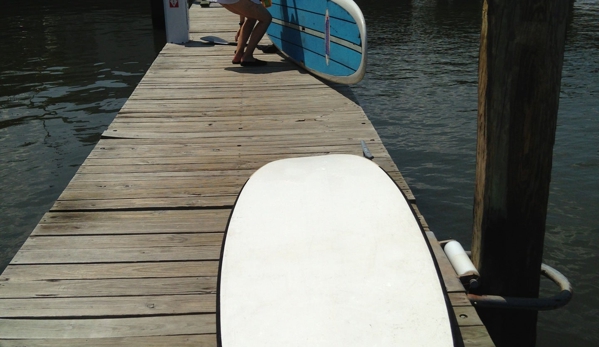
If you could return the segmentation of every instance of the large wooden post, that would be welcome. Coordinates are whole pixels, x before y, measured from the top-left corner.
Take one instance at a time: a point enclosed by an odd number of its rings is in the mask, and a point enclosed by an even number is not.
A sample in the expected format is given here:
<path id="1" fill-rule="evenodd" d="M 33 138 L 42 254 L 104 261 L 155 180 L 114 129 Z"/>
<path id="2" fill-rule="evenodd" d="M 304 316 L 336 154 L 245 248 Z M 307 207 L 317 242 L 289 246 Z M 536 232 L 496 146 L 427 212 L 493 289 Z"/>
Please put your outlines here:
<path id="1" fill-rule="evenodd" d="M 569 0 L 484 0 L 480 51 L 479 82 L 478 134 L 472 255 L 481 276 L 479 293 L 486 294 L 521 297 L 538 297 L 550 178 L 557 117 Z M 535 346 L 537 313 L 533 311 L 491 310 L 480 309 L 479 313 L 497 346 Z"/>

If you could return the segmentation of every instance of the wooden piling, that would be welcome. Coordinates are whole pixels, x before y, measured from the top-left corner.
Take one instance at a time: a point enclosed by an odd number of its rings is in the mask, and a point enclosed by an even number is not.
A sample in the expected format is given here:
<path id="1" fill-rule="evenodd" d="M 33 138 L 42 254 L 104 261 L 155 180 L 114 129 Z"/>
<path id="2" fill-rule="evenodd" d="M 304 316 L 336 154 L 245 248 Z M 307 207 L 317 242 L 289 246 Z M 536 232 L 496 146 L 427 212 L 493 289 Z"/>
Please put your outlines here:
<path id="1" fill-rule="evenodd" d="M 484 294 L 533 298 L 538 297 L 545 225 L 561 78 L 569 0 L 539 0 L 507 1 L 485 0 L 483 8 L 483 21 L 480 52 L 477 166 L 474 211 L 473 242 L 473 259 L 481 275 L 479 293 Z M 480 309 L 478 311 L 497 346 L 535 346 L 537 312 L 531 311 L 497 310 Z"/>

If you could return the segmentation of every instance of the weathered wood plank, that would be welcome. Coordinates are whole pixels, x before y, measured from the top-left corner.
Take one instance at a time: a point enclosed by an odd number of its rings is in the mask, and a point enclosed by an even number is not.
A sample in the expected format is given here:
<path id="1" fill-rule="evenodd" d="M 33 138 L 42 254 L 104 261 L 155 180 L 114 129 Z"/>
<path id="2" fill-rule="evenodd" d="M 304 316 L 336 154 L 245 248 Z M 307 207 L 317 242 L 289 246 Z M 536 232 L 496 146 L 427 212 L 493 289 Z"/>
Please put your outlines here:
<path id="1" fill-rule="evenodd" d="M 132 172 L 126 173 L 89 173 L 85 174 L 79 173 L 73 177 L 72 182 L 96 182 L 113 181 L 119 184 L 127 184 L 127 179 L 132 182 L 139 181 L 157 181 L 163 179 L 167 179 L 171 177 L 178 180 L 197 179 L 203 179 L 207 177 L 216 177 L 226 179 L 233 179 L 237 178 L 245 181 L 255 170 L 252 169 L 248 170 L 228 170 L 224 171 L 220 170 L 206 171 L 156 172 L 150 172 L 136 173 Z M 393 177 L 398 176 L 395 180 L 399 179 L 400 173 L 394 170 L 390 170 L 383 165 L 387 172 Z M 375 158 L 375 162 L 379 163 L 379 159 Z M 222 183 L 223 187 L 227 183 Z"/>
<path id="2" fill-rule="evenodd" d="M 166 100 L 136 99 L 130 99 L 123 105 L 122 110 L 125 112 L 151 112 L 153 113 L 162 111 L 169 114 L 169 110 L 174 110 L 171 112 L 184 112 L 188 113 L 195 112 L 199 115 L 209 112 L 226 115 L 234 115 L 253 114 L 260 113 L 265 114 L 282 113 L 285 109 L 280 105 L 273 109 L 272 105 L 265 105 L 265 103 L 257 100 L 228 98 L 225 94 L 218 98 L 211 96 L 202 98 L 198 97 L 193 100 L 186 100 L 182 98 Z M 295 109 L 294 114 L 310 114 L 315 110 L 322 112 L 352 110 L 358 107 L 354 102 L 350 101 L 340 102 L 333 104 L 329 101 L 325 100 L 311 102 L 308 100 L 285 100 L 285 105 L 291 109 Z M 176 110 L 171 107 L 176 99 Z"/>
<path id="3" fill-rule="evenodd" d="M 367 121 L 365 115 L 352 108 L 333 115 L 330 111 L 312 112 L 308 114 L 299 112 L 284 112 L 264 114 L 258 111 L 248 112 L 243 116 L 237 116 L 225 117 L 220 114 L 197 117 L 197 112 L 195 115 L 183 112 L 179 113 L 173 112 L 147 112 L 148 116 L 141 119 L 134 119 L 134 113 L 123 113 L 123 117 L 117 118 L 112 124 L 130 123 L 132 124 L 153 122 L 158 123 L 170 122 L 168 124 L 180 124 L 184 123 L 193 124 L 203 124 L 210 123 L 226 125 L 232 124 L 249 123 L 245 126 L 252 126 L 247 120 L 252 120 L 251 123 L 258 122 L 262 122 L 266 124 L 286 124 L 296 126 L 299 121 L 310 122 L 315 125 L 334 124 L 343 123 L 346 119 L 347 122 L 358 121 Z"/>
<path id="4" fill-rule="evenodd" d="M 255 137 L 243 136 L 232 138 L 220 138 L 217 143 L 213 138 L 188 138 L 184 139 L 170 138 L 168 140 L 168 145 L 178 146 L 182 148 L 188 147 L 192 148 L 210 150 L 206 152 L 220 152 L 224 150 L 232 151 L 236 147 L 238 155 L 242 150 L 246 153 L 255 155 L 260 153 L 259 151 L 260 147 L 266 147 L 271 148 L 271 153 L 262 153 L 265 155 L 271 155 L 275 154 L 282 148 L 300 149 L 306 147 L 344 147 L 348 148 L 359 147 L 361 140 L 365 141 L 369 148 L 383 145 L 379 138 L 364 136 L 369 134 L 362 134 L 356 137 L 348 136 L 339 136 L 324 138 L 315 143 L 313 139 L 307 139 L 304 135 L 296 136 L 259 136 Z M 107 138 L 101 139 L 92 152 L 92 158 L 96 157 L 98 150 L 104 150 L 107 148 L 116 148 L 120 147 L 131 148 L 136 148 L 139 146 L 163 146 L 167 144 L 162 144 L 154 139 L 145 139 Z"/>
<path id="5" fill-rule="evenodd" d="M 22 299 L 0 299 L 0 318 L 66 318 L 79 318 L 131 316 L 143 316 L 212 313 L 216 313 L 216 295 L 212 294 L 205 295 L 172 295 L 150 296 L 104 297 L 92 298 L 88 297 L 82 298 L 44 298 Z"/>
<path id="6" fill-rule="evenodd" d="M 202 181 L 192 178 L 182 178 L 163 180 L 159 178 L 153 179 L 150 177 L 145 180 L 136 180 L 126 181 L 117 179 L 109 181 L 99 181 L 101 180 L 91 181 L 77 180 L 69 183 L 69 192 L 83 191 L 104 190 L 134 190 L 139 189 L 143 190 L 152 189 L 175 189 L 183 187 L 193 188 L 212 187 L 238 187 L 243 185 L 246 181 L 245 176 L 223 177 L 214 176 L 212 177 L 205 177 Z M 103 174 L 93 175 L 100 178 Z"/>
<path id="7" fill-rule="evenodd" d="M 234 194 L 229 196 L 203 197 L 177 198 L 156 198 L 138 199 L 134 198 L 111 200 L 89 200 L 67 201 L 58 201 L 52 206 L 51 211 L 76 211 L 109 210 L 128 210 L 151 209 L 195 208 L 220 208 L 224 207 L 228 208 L 232 207 L 236 199 Z"/>
<path id="8" fill-rule="evenodd" d="M 453 308 L 459 327 L 474 326 L 484 326 L 478 315 L 474 307 L 470 306 L 459 306 Z"/>
<path id="9" fill-rule="evenodd" d="M 223 233 L 197 233 L 181 234 L 156 234 L 134 235 L 94 235 L 90 236 L 86 235 L 66 236 L 30 236 L 21 248 L 21 250 L 56 250 L 97 249 L 108 249 L 112 250 L 122 248 L 132 249 L 135 248 L 156 248 L 179 247 L 191 247 L 196 248 L 214 246 L 221 246 L 223 238 Z"/>
<path id="10" fill-rule="evenodd" d="M 206 334 L 204 335 L 183 335 L 161 336 L 135 337 L 113 338 L 69 338 L 71 339 L 55 338 L 27 339 L 15 339 L 11 340 L 0 338 L 0 346 L 7 347 L 77 347 L 85 346 L 88 347 L 130 347 L 134 346 L 153 347 L 175 346 L 180 347 L 217 347 L 217 339 L 215 334 Z"/>
<path id="11" fill-rule="evenodd" d="M 93 263 L 128 262 L 179 261 L 208 260 L 218 260 L 220 255 L 220 246 L 205 246 L 203 247 L 158 247 L 136 248 L 100 249 L 65 249 L 21 250 L 16 254 L 11 263 L 14 264 L 24 264 Z"/>
<path id="12" fill-rule="evenodd" d="M 152 188 L 133 189 L 129 188 L 125 189 L 90 189 L 86 191 L 76 190 L 67 190 L 59 197 L 59 201 L 97 200 L 106 199 L 118 199 L 137 198 L 141 199 L 160 198 L 187 198 L 215 196 L 237 196 L 242 188 L 239 186 L 235 187 L 229 186 L 220 187 L 192 187 L 172 188 L 166 189 L 160 188 L 156 189 Z M 158 169 L 152 168 L 142 167 L 150 171 L 154 171 Z M 135 172 L 144 172 L 144 170 L 136 169 Z M 94 170 L 98 172 L 103 172 L 103 170 Z"/>
<path id="13" fill-rule="evenodd" d="M 279 110 L 283 110 L 283 107 L 275 102 L 277 98 L 286 97 L 292 88 L 295 97 L 299 100 L 322 99 L 339 96 L 338 92 L 323 84 L 297 84 L 288 82 L 288 85 L 281 84 L 275 89 L 269 90 L 266 98 L 265 92 L 258 88 L 247 89 L 242 92 L 243 97 L 256 98 L 262 98 L 263 105 L 276 105 Z M 141 85 L 132 95 L 133 99 L 140 98 L 185 99 L 192 101 L 196 98 L 213 97 L 217 97 L 225 95 L 230 95 L 230 87 L 234 86 L 233 79 L 230 84 L 221 83 L 220 85 L 199 89 L 186 86 L 159 88 L 149 87 L 145 85 Z M 163 63 L 171 68 L 177 68 L 177 62 L 171 59 Z M 183 62 L 179 64 L 187 65 L 189 63 Z M 233 99 L 240 96 L 233 96 Z"/>
<path id="14" fill-rule="evenodd" d="M 64 213 L 58 212 L 46 213 L 31 235 L 36 236 L 94 235 L 123 234 L 183 233 L 218 232 L 224 232 L 228 218 L 230 214 L 230 208 L 221 210 L 198 210 L 148 211 L 85 213 L 74 212 Z M 113 188 L 118 190 L 119 186 Z"/>
<path id="15" fill-rule="evenodd" d="M 337 122 L 341 122 L 346 118 L 363 121 L 368 120 L 363 116 L 365 115 L 353 110 L 351 111 L 346 111 L 341 119 L 337 115 L 323 112 L 318 114 L 314 113 L 310 115 L 285 113 L 286 114 L 272 114 L 268 115 L 260 114 L 252 114 L 241 117 L 206 116 L 198 117 L 197 114 L 183 113 L 176 114 L 170 113 L 124 113 L 112 122 L 111 126 L 115 125 L 126 124 L 132 125 L 141 124 L 148 124 L 152 123 L 161 126 L 168 124 L 175 125 L 204 124 L 212 127 L 225 126 L 232 126 L 242 124 L 249 126 L 244 122 L 250 118 L 252 119 L 250 126 L 255 122 L 268 122 L 272 123 L 276 122 L 281 124 L 294 125 L 301 122 L 310 122 L 320 125 L 327 123 L 333 124 Z"/>
<path id="16" fill-rule="evenodd" d="M 145 226 L 146 223 L 169 223 L 174 225 L 190 223 L 203 223 L 214 222 L 220 226 L 228 217 L 230 213 L 230 209 L 217 210 L 173 210 L 143 211 L 123 212 L 119 211 L 96 214 L 92 213 L 76 212 L 62 213 L 58 212 L 45 214 L 40 221 L 40 225 L 45 225 L 75 223 L 85 223 L 85 227 L 97 223 L 103 223 L 118 224 L 124 222 L 130 225 L 135 225 L 140 224 Z M 198 232 L 204 231 L 201 229 L 202 225 L 198 225 Z M 211 228 L 205 231 L 213 231 Z"/>
<path id="17" fill-rule="evenodd" d="M 89 280 L 38 280 L 19 282 L 8 281 L 0 282 L 0 295 L 2 299 L 52 298 L 99 297 L 148 296 L 171 295 L 185 295 L 216 294 L 217 277 L 175 277 L 126 279 L 125 278 Z"/>
<path id="18" fill-rule="evenodd" d="M 0 282 L 10 281 L 10 283 L 40 281 L 83 280 L 116 279 L 168 278 L 179 277 L 216 277 L 218 273 L 219 260 L 212 261 L 183 261 L 169 262 L 165 261 L 141 263 L 116 263 L 94 264 L 79 264 L 15 265 L 9 265 L 0 278 Z"/>
<path id="19" fill-rule="evenodd" d="M 240 177 L 240 181 L 239 185 L 232 185 L 229 180 L 225 180 L 221 179 L 215 180 L 212 186 L 206 184 L 200 186 L 197 181 L 189 179 L 181 179 L 165 182 L 155 179 L 129 181 L 75 181 L 69 186 L 69 190 L 64 192 L 58 200 L 66 200 L 111 198 L 115 199 L 135 196 L 140 198 L 157 197 L 190 197 L 202 195 L 224 195 L 237 194 L 241 188 L 247 177 Z M 402 189 L 407 188 L 404 181 L 398 180 L 397 182 Z M 153 171 L 139 169 L 135 172 L 142 172 Z M 101 170 L 95 172 L 102 174 Z"/>
<path id="20" fill-rule="evenodd" d="M 468 307 L 468 306 L 472 306 L 468 297 L 465 292 L 455 292 L 451 293 L 448 293 L 451 302 L 453 307 L 463 306 Z"/>
<path id="21" fill-rule="evenodd" d="M 121 148 L 107 147 L 102 148 L 103 153 L 94 153 L 94 157 L 89 159 L 89 163 L 80 166 L 88 170 L 95 170 L 94 166 L 109 166 L 113 165 L 122 166 L 156 166 L 163 165 L 161 172 L 186 171 L 191 170 L 181 170 L 190 165 L 210 165 L 212 171 L 240 171 L 255 170 L 261 166 L 272 161 L 285 158 L 302 157 L 317 155 L 323 155 L 344 152 L 339 148 L 325 148 L 320 151 L 315 149 L 297 150 L 303 153 L 284 153 L 273 155 L 266 155 L 261 153 L 255 154 L 248 153 L 246 157 L 241 157 L 243 153 L 235 154 L 236 149 L 222 151 L 228 153 L 212 153 L 208 151 L 186 148 L 178 149 L 174 146 L 160 146 L 156 145 L 155 148 L 147 147 L 130 147 L 127 154 Z M 378 162 L 393 167 L 391 161 L 376 154 L 380 153 L 374 149 L 372 153 Z M 345 152 L 362 156 L 362 150 L 358 145 L 353 148 L 346 148 Z M 227 168 L 236 162 L 235 157 L 240 158 L 238 167 Z M 179 151 L 178 155 L 168 156 L 168 151 Z M 169 166 L 174 169 L 179 166 L 179 170 L 169 170 Z M 79 171 L 79 175 L 86 172 Z M 193 171 L 205 171 L 209 169 Z"/>
<path id="22" fill-rule="evenodd" d="M 460 331 L 462 336 L 465 347 L 495 347 L 495 345 L 491 339 L 485 327 L 481 325 L 482 326 L 472 326 L 460 327 Z"/>
<path id="23" fill-rule="evenodd" d="M 203 179 L 207 177 L 217 177 L 230 179 L 237 178 L 245 180 L 255 171 L 253 170 L 230 170 L 224 171 L 216 170 L 204 171 L 158 172 L 132 173 L 106 173 L 84 174 L 78 173 L 73 177 L 72 182 L 96 182 L 111 180 L 126 184 L 127 180 L 132 181 L 151 181 L 168 179 L 172 178 L 183 179 L 189 179 L 193 178 L 198 179 Z"/>
<path id="24" fill-rule="evenodd" d="M 250 123 L 243 123 L 239 121 L 224 121 L 214 120 L 206 121 L 186 122 L 158 121 L 147 120 L 143 123 L 139 122 L 130 122 L 126 120 L 122 120 L 111 124 L 107 132 L 122 131 L 141 132 L 154 131 L 158 133 L 203 132 L 228 131 L 237 131 L 242 129 L 247 131 L 257 129 L 261 130 L 268 129 L 287 129 L 294 125 L 296 128 L 313 129 L 318 129 L 322 127 L 334 127 L 340 129 L 347 128 L 351 126 L 357 126 L 361 128 L 367 128 L 372 132 L 372 128 L 367 125 L 365 119 L 361 118 L 333 121 L 321 118 L 319 119 L 297 120 L 301 117 L 294 117 L 288 120 L 274 120 L 256 119 Z"/>
<path id="25" fill-rule="evenodd" d="M 165 163 L 169 160 L 183 160 L 178 158 L 189 158 L 188 162 L 200 162 L 211 161 L 217 165 L 216 161 L 237 158 L 241 159 L 247 155 L 250 159 L 243 160 L 258 160 L 266 162 L 282 158 L 339 153 L 357 153 L 362 156 L 362 149 L 358 140 L 351 146 L 339 146 L 335 145 L 323 146 L 314 146 L 314 145 L 278 147 L 264 143 L 265 147 L 253 146 L 244 146 L 240 144 L 225 146 L 207 146 L 200 144 L 170 144 L 166 141 L 154 140 L 156 143 L 152 145 L 144 144 L 111 144 L 104 141 L 96 147 L 89 156 L 90 162 L 94 159 L 139 158 L 165 158 Z M 391 159 L 384 155 L 383 148 L 378 144 L 368 143 L 367 146 L 375 157 L 382 162 L 392 163 Z M 315 139 L 305 139 L 310 143 Z"/>
<path id="26" fill-rule="evenodd" d="M 95 319 L 38 320 L 22 319 L 0 319 L 0 336 L 4 339 L 39 339 L 60 338 L 64 339 L 73 338 L 103 338 L 174 335 L 203 334 L 216 334 L 215 314 L 197 314 L 192 315 L 159 316 L 155 317 L 123 318 Z"/>
<path id="27" fill-rule="evenodd" d="M 277 135 L 281 136 L 292 135 L 298 135 L 302 134 L 306 136 L 307 141 L 317 139 L 314 135 L 314 129 L 297 129 L 297 131 L 286 129 L 247 130 L 239 129 L 230 131 L 194 132 L 171 133 L 167 132 L 135 131 L 118 131 L 118 135 L 113 131 L 103 133 L 102 137 L 141 138 L 153 138 L 157 139 L 180 138 L 190 138 L 205 137 L 212 138 L 246 136 L 256 136 Z M 324 128 L 318 132 L 323 136 L 332 136 L 338 134 L 342 136 L 364 136 L 364 133 L 361 133 L 361 127 L 357 125 L 354 126 L 340 127 L 340 129 Z M 372 130 L 372 128 L 364 130 Z"/>

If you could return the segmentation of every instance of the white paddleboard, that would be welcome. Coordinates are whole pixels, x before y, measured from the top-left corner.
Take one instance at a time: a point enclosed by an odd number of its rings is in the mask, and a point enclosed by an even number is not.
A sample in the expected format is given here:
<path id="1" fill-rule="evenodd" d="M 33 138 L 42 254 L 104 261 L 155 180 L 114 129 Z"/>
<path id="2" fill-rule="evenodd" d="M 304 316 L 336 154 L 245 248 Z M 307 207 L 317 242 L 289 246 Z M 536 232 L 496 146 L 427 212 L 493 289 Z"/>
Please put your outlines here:
<path id="1" fill-rule="evenodd" d="M 447 302 L 435 264 L 421 228 L 401 191 L 382 169 L 370 161 L 354 155 L 329 155 L 325 156 L 279 160 L 265 165 L 252 176 L 242 190 L 231 216 L 225 239 L 219 276 L 218 305 L 218 337 L 220 347 L 237 347 L 396 346 L 454 346 Z"/>

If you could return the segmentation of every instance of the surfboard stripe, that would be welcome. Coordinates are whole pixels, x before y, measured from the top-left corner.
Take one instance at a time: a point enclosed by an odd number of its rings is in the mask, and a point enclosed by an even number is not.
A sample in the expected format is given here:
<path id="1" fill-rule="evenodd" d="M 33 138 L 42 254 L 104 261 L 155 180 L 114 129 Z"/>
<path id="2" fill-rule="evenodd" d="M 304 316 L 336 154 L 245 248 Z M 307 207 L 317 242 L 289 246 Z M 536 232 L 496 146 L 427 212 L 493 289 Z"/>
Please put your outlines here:
<path id="1" fill-rule="evenodd" d="M 321 72 L 326 73 L 331 76 L 346 76 L 350 75 L 356 71 L 334 61 L 330 61 L 328 67 L 322 56 L 309 51 L 302 51 L 301 47 L 295 46 L 290 47 L 286 47 L 290 50 L 290 55 L 299 52 L 299 54 L 303 54 L 304 61 L 304 65 L 309 66 L 314 69 Z"/>
<path id="2" fill-rule="evenodd" d="M 333 82 L 350 84 L 359 82 L 363 78 L 366 68 L 366 27 L 363 15 L 353 0 L 273 0 L 273 5 L 268 8 L 273 17 L 273 21 L 267 31 L 268 36 L 283 54 L 312 73 Z"/>
<path id="3" fill-rule="evenodd" d="M 279 35 L 269 35 L 272 42 L 286 52 L 287 54 L 308 67 L 336 76 L 345 76 L 354 72 L 360 67 L 360 53 L 345 46 L 332 42 L 330 48 L 329 65 L 324 58 L 322 47 L 324 47 L 324 37 L 318 37 L 305 33 L 299 33 L 302 44 L 301 46 L 294 44 L 297 40 L 294 33 L 286 33 L 282 30 Z M 279 25 L 273 22 L 271 25 Z"/>
<path id="4" fill-rule="evenodd" d="M 301 31 L 299 25 L 288 22 L 285 22 L 277 19 L 273 19 L 272 23 L 279 24 L 277 25 L 284 26 L 296 30 L 304 32 L 307 34 L 320 38 L 324 40 L 325 38 L 325 33 L 318 31 L 305 27 Z M 339 45 L 344 46 L 348 48 L 357 52 L 362 53 L 362 47 L 357 44 L 347 41 L 342 39 L 337 36 L 331 35 L 330 41 L 335 43 Z"/>
<path id="5" fill-rule="evenodd" d="M 324 36 L 324 29 L 325 17 L 321 14 L 316 13 L 299 9 L 289 8 L 285 8 L 277 5 L 273 5 L 270 10 L 273 17 L 273 21 L 277 21 L 296 30 L 305 31 L 317 32 Z M 339 19 L 332 15 L 329 8 L 329 16 L 331 31 L 331 37 L 339 41 L 345 42 L 356 47 L 360 47 L 362 41 L 359 30 L 354 21 L 350 21 L 343 19 Z"/>
<path id="6" fill-rule="evenodd" d="M 302 0 L 272 0 L 273 7 L 275 5 L 280 5 L 285 6 L 290 8 L 303 9 L 308 9 L 315 13 L 324 13 L 328 7 L 330 16 L 355 23 L 354 19 L 341 7 L 334 2 L 330 0 L 326 1 Z"/>

